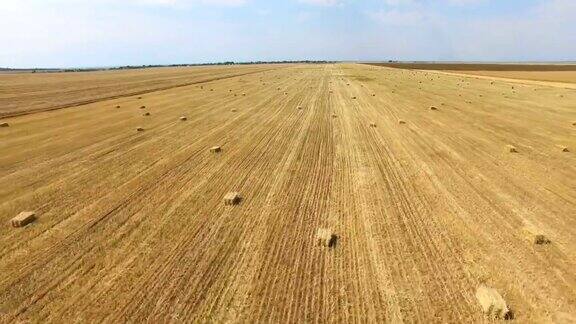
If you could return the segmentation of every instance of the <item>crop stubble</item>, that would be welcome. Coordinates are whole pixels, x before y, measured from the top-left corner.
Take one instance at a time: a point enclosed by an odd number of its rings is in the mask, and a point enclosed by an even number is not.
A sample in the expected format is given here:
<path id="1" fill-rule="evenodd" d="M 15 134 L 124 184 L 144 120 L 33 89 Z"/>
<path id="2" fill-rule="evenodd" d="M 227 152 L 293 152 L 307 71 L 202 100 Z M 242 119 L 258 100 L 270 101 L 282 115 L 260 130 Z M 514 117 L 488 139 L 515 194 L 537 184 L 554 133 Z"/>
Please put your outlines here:
<path id="1" fill-rule="evenodd" d="M 147 321 L 163 320 L 300 322 L 305 321 L 400 321 L 413 322 L 478 321 L 484 318 L 473 294 L 482 281 L 498 289 L 521 321 L 540 321 L 559 311 L 575 314 L 576 200 L 575 159 L 572 153 L 561 152 L 557 145 L 575 147 L 574 91 L 551 86 L 515 85 L 514 93 L 506 82 L 359 65 L 294 65 L 290 66 L 262 66 L 255 70 L 213 70 L 228 77 L 206 82 L 184 75 L 164 90 L 149 88 L 139 100 L 128 88 L 119 98 L 107 99 L 99 92 L 92 103 L 48 112 L 34 112 L 6 119 L 11 125 L 0 133 L 0 220 L 5 224 L 22 210 L 36 210 L 38 221 L 22 229 L 0 226 L 0 320 L 60 321 L 64 320 Z M 330 228 L 339 236 L 335 247 L 329 249 L 316 245 L 315 234 L 318 228 Z M 222 196 L 231 191 L 241 192 L 243 200 L 236 206 L 224 206 Z M 551 244 L 536 247 L 526 231 L 551 238 Z M 223 147 L 220 155 L 208 152 L 215 144 Z M 506 152 L 506 144 L 518 147 L 517 155 Z M 152 116 L 142 117 L 141 104 Z M 51 101 L 70 101 L 68 95 Z M 184 124 L 177 117 L 188 116 Z M 139 125 L 145 132 L 133 131 Z"/>

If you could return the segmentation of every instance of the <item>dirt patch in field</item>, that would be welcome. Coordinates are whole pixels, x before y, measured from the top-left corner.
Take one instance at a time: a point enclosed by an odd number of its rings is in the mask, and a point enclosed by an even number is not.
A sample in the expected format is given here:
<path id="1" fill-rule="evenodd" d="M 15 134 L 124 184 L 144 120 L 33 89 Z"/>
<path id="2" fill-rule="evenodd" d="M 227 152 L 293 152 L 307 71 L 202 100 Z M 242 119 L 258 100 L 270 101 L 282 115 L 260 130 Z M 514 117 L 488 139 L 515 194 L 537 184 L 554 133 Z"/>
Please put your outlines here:
<path id="1" fill-rule="evenodd" d="M 523 72 L 530 71 L 572 71 L 576 72 L 576 64 L 497 64 L 453 63 L 448 64 L 440 63 L 371 63 L 367 65 L 381 66 L 404 69 L 429 70 L 461 71 L 519 71 Z"/>
<path id="2" fill-rule="evenodd" d="M 553 82 L 576 83 L 576 71 L 450 71 L 454 72 L 473 75 L 488 76 L 513 79 L 523 80 L 544 81 Z"/>

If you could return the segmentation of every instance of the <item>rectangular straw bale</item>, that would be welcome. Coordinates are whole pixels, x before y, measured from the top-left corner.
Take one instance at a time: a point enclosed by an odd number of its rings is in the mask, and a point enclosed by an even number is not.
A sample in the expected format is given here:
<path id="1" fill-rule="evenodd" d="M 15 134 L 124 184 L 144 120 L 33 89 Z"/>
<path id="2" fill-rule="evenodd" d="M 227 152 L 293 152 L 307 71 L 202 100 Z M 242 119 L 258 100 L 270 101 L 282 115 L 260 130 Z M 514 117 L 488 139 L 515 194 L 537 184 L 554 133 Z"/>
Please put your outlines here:
<path id="1" fill-rule="evenodd" d="M 228 192 L 224 197 L 224 201 L 225 205 L 234 205 L 239 203 L 241 199 L 241 197 L 239 193 L 237 192 Z"/>
<path id="2" fill-rule="evenodd" d="M 29 211 L 24 211 L 19 214 L 11 220 L 11 223 L 13 227 L 23 227 L 30 223 L 32 223 L 36 218 L 35 212 Z"/>

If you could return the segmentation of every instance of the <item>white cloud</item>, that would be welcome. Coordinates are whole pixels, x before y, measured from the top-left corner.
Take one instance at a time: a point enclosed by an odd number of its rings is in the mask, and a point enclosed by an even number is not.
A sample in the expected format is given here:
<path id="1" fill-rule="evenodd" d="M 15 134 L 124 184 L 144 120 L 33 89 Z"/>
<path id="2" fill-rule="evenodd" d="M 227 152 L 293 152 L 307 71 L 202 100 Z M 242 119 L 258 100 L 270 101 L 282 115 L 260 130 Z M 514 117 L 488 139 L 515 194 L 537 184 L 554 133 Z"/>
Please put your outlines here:
<path id="1" fill-rule="evenodd" d="M 414 4 L 415 2 L 415 0 L 384 0 L 384 3 L 389 6 L 397 6 Z"/>
<path id="2" fill-rule="evenodd" d="M 427 16 L 424 12 L 416 10 L 400 10 L 394 9 L 392 10 L 385 10 L 374 12 L 369 12 L 368 15 L 373 19 L 381 23 L 386 25 L 397 26 L 413 26 L 418 25 L 424 22 L 427 18 Z"/>
<path id="3" fill-rule="evenodd" d="M 234 48 L 243 46 L 242 24 L 222 19 L 204 19 L 198 10 L 191 11 L 194 18 L 190 19 L 190 14 L 182 15 L 158 15 L 155 10 L 132 10 L 133 6 L 181 6 L 185 3 L 201 6 L 235 6 L 244 4 L 245 0 L 189 1 L 139 0 L 127 0 L 120 5 L 114 0 L 96 0 L 91 2 L 76 0 L 32 0 L 8 1 L 0 0 L 0 43 L 3 47 L 0 51 L 0 66 L 21 67 L 39 66 L 44 67 L 56 67 L 163 63 L 208 61 L 212 59 L 225 58 Z"/>
<path id="4" fill-rule="evenodd" d="M 426 6 L 416 2 L 409 4 L 400 0 L 388 0 L 397 5 L 374 12 L 367 12 L 366 15 L 378 23 L 376 27 L 380 34 L 372 35 L 374 44 L 379 44 L 378 49 L 383 57 L 390 56 L 401 59 L 433 60 L 437 59 L 454 60 L 493 60 L 497 61 L 512 60 L 573 60 L 576 56 L 576 28 L 573 22 L 576 21 L 576 0 L 550 0 L 542 1 L 538 5 L 517 10 L 511 13 L 483 14 L 478 16 L 471 14 L 462 17 L 444 14 L 434 6 Z M 467 0 L 443 0 L 448 5 L 472 5 L 480 1 Z M 372 48 L 372 53 L 377 50 Z"/>
<path id="5" fill-rule="evenodd" d="M 123 5 L 146 6 L 177 6 L 181 7 L 194 5 L 217 6 L 241 6 L 246 4 L 251 0 L 93 0 L 89 1 L 83 0 L 0 0 L 0 9 L 36 8 L 41 7 L 66 6 L 97 7 L 107 5 Z"/>
<path id="6" fill-rule="evenodd" d="M 453 5 L 457 5 L 461 6 L 466 5 L 472 5 L 479 4 L 485 2 L 487 2 L 487 0 L 447 0 L 448 3 Z"/>
<path id="7" fill-rule="evenodd" d="M 533 0 L 540 5 L 516 6 L 514 11 L 490 12 L 486 10 L 441 10 L 458 3 L 473 6 L 472 0 L 376 0 L 382 6 L 376 12 L 371 4 L 348 0 L 284 0 L 294 4 L 303 1 L 311 5 L 325 6 L 345 4 L 351 8 L 333 15 L 308 7 L 296 5 L 289 11 L 273 2 L 250 0 L 0 0 L 0 66 L 22 67 L 39 66 L 69 66 L 171 63 L 229 60 L 312 58 L 343 59 L 470 60 L 545 60 L 574 59 L 576 53 L 576 0 Z M 248 10 L 236 10 L 237 6 L 252 4 Z M 287 18 L 297 23 L 289 24 Z M 483 0 L 489 3 L 496 0 Z"/>
<path id="8" fill-rule="evenodd" d="M 428 3 L 424 0 L 383 0 L 383 3 L 388 6 L 402 6 L 419 5 L 423 5 Z M 438 0 L 437 5 L 441 5 L 444 4 L 461 6 L 468 5 L 473 5 L 483 3 L 491 0 Z"/>
<path id="9" fill-rule="evenodd" d="M 573 60 L 576 56 L 576 29 L 573 23 L 576 19 L 576 3 L 572 0 L 549 0 L 521 14 L 507 15 L 490 19 L 477 19 L 470 21 L 460 21 L 461 26 L 458 31 L 452 35 L 456 55 L 463 58 L 469 57 L 486 58 L 497 60 L 513 60 L 518 56 L 526 57 L 531 60 Z"/>
<path id="10" fill-rule="evenodd" d="M 300 3 L 311 4 L 309 5 L 326 6 L 336 6 L 342 4 L 342 2 L 338 0 L 299 0 Z"/>

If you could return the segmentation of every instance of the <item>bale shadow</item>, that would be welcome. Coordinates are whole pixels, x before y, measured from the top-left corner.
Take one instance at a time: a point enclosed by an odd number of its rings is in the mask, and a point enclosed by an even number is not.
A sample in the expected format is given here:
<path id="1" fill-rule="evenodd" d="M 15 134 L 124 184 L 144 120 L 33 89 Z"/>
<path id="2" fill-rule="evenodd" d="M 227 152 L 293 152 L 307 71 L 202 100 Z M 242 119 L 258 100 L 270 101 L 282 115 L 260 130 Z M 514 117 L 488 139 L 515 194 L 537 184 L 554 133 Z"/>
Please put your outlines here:
<path id="1" fill-rule="evenodd" d="M 335 248 L 338 242 L 338 236 L 336 234 L 332 234 L 328 243 L 328 247 L 331 248 Z"/>

